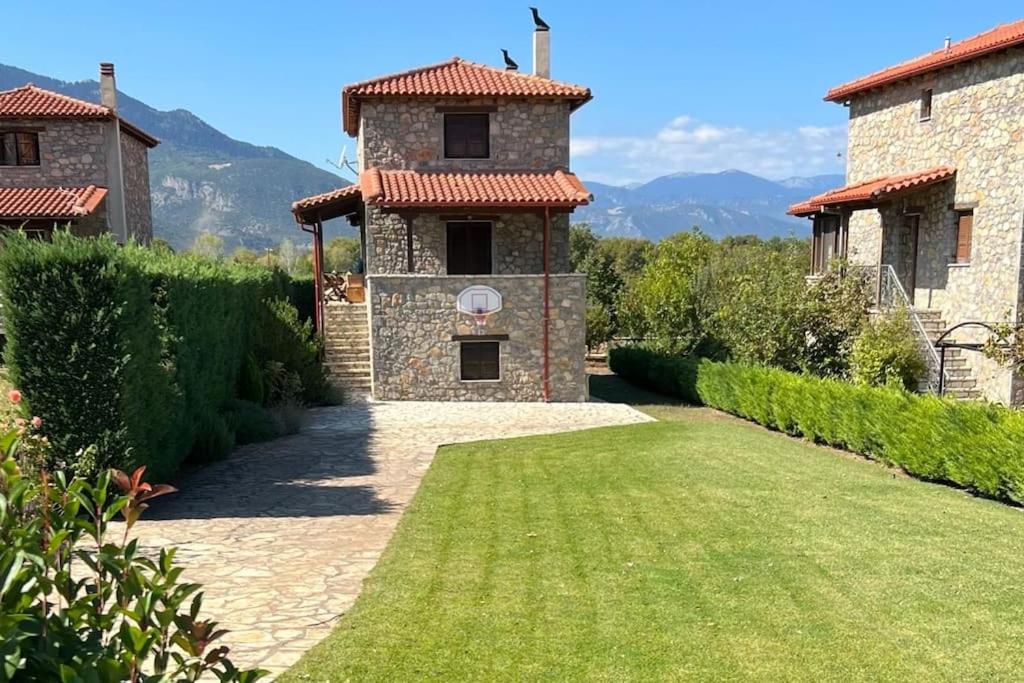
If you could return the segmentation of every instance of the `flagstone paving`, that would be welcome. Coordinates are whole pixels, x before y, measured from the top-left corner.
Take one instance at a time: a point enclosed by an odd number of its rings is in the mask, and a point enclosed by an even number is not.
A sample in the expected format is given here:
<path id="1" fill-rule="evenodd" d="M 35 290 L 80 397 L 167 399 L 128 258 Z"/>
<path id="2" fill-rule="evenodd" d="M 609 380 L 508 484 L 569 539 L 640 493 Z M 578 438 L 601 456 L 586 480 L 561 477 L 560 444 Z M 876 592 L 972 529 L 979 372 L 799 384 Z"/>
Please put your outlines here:
<path id="1" fill-rule="evenodd" d="M 136 529 L 144 549 L 177 546 L 178 560 L 187 567 L 185 579 L 205 584 L 204 613 L 231 630 L 225 641 L 237 666 L 266 668 L 276 675 L 296 661 L 302 653 L 329 633 L 339 616 L 353 605 L 365 577 L 377 562 L 440 444 L 550 433 L 649 421 L 647 416 L 624 405 L 599 403 L 567 404 L 443 403 L 354 401 L 346 406 L 310 410 L 310 423 L 300 434 L 263 444 L 241 447 L 229 458 L 182 478 L 179 493 L 155 501 Z"/>

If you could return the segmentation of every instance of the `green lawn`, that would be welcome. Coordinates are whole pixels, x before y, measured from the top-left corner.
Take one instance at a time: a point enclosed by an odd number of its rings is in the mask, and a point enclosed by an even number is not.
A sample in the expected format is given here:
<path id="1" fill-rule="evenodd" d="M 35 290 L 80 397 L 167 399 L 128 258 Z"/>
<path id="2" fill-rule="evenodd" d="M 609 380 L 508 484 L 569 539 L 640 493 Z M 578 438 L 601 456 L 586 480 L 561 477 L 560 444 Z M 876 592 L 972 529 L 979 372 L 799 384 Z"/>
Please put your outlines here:
<path id="1" fill-rule="evenodd" d="M 287 681 L 448 680 L 887 679 L 1019 679 L 1024 667 L 1024 517 L 1020 510 L 900 476 L 873 463 L 797 441 L 704 409 L 654 405 L 648 409 L 663 422 L 551 436 L 446 447 L 439 453 L 389 547 L 357 603 L 334 632 L 282 679 Z M 614 378 L 600 378 L 595 391 L 640 403 L 654 402 L 649 394 L 621 391 Z"/>

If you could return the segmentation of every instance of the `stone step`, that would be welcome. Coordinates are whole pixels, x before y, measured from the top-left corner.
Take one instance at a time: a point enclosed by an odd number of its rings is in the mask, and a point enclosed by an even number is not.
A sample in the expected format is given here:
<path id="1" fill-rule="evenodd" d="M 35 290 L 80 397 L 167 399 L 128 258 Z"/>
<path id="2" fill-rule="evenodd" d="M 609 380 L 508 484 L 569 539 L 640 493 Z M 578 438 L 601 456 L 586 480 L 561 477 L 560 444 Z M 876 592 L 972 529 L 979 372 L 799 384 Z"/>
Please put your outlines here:
<path id="1" fill-rule="evenodd" d="M 973 378 L 948 378 L 944 384 L 944 389 L 955 390 L 967 390 L 976 388 L 978 382 Z"/>
<path id="2" fill-rule="evenodd" d="M 976 400 L 981 398 L 981 391 L 978 389 L 952 389 L 945 394 L 958 400 Z"/>
<path id="3" fill-rule="evenodd" d="M 913 308 L 912 311 L 917 317 L 923 320 L 926 319 L 941 319 L 942 315 L 942 311 L 931 309 L 925 309 Z"/>
<path id="4" fill-rule="evenodd" d="M 325 355 L 365 355 L 368 357 L 370 350 L 369 343 L 364 343 L 360 344 L 356 343 L 354 344 L 349 344 L 327 345 L 324 347 Z M 947 366 L 949 364 L 947 359 Z"/>
<path id="5" fill-rule="evenodd" d="M 335 358 L 326 360 L 325 365 L 333 371 L 337 370 L 350 371 L 358 371 L 369 372 L 371 365 L 369 359 L 347 358 Z"/>
<path id="6" fill-rule="evenodd" d="M 340 380 L 336 378 L 329 378 L 330 384 L 346 391 L 354 390 L 369 391 L 372 385 L 369 378 L 362 380 Z"/>

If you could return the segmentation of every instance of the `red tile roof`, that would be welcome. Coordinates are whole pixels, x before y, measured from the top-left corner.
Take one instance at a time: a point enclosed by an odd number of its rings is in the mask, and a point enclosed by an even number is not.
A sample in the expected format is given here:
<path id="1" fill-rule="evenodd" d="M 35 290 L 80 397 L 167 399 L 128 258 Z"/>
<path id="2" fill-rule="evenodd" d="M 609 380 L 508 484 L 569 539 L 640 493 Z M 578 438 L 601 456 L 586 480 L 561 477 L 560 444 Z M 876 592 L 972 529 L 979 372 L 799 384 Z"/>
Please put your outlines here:
<path id="1" fill-rule="evenodd" d="M 374 168 L 362 173 L 359 183 L 296 201 L 291 207 L 299 222 L 311 222 L 319 218 L 324 220 L 351 212 L 359 200 L 371 205 L 393 208 L 482 207 L 499 209 L 518 208 L 543 208 L 568 209 L 589 203 L 593 197 L 575 175 L 563 170 L 544 172 L 428 172 L 401 170 L 382 170 Z"/>
<path id="2" fill-rule="evenodd" d="M 841 102 L 856 93 L 906 79 L 952 65 L 981 57 L 997 51 L 1024 44 L 1024 19 L 1016 22 L 1004 24 L 981 34 L 952 44 L 948 49 L 943 48 L 891 67 L 876 72 L 833 88 L 824 96 L 826 101 Z"/>
<path id="3" fill-rule="evenodd" d="M 0 118 L 64 118 L 109 119 L 117 118 L 114 112 L 106 106 L 99 105 L 47 90 L 29 84 L 15 89 L 0 92 Z M 121 118 L 122 127 L 149 147 L 155 147 L 159 141 Z"/>
<path id="4" fill-rule="evenodd" d="M 17 219 L 43 218 L 48 219 L 73 219 L 92 214 L 108 193 L 106 188 L 91 185 L 86 187 L 72 187 L 0 188 L 0 218 Z"/>
<path id="5" fill-rule="evenodd" d="M 522 73 L 478 64 L 455 57 L 448 61 L 345 86 L 342 94 L 343 108 L 343 125 L 346 132 L 353 136 L 358 134 L 360 99 L 378 97 L 509 97 L 571 100 L 574 109 L 592 98 L 589 88 Z"/>
<path id="6" fill-rule="evenodd" d="M 878 177 L 840 188 L 831 190 L 813 197 L 804 202 L 792 205 L 787 213 L 791 215 L 805 216 L 820 212 L 822 207 L 876 202 L 889 195 L 910 189 L 914 189 L 950 179 L 955 175 L 956 169 L 947 165 L 908 174 Z"/>
<path id="7" fill-rule="evenodd" d="M 555 207 L 568 208 L 587 204 L 593 198 L 574 174 L 561 170 L 546 172 L 426 172 L 399 170 L 392 171 L 371 169 L 362 175 L 360 182 L 364 201 L 368 204 L 389 207 L 437 207 L 442 206 L 465 207 L 479 206 L 501 208 L 526 207 Z"/>

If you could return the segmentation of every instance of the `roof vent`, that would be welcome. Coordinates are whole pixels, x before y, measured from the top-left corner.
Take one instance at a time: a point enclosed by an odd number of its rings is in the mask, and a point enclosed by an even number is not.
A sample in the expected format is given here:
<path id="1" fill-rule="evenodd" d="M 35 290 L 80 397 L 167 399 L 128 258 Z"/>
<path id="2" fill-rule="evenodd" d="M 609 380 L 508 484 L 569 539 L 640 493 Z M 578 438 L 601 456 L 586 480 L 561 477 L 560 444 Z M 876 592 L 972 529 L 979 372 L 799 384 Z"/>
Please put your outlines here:
<path id="1" fill-rule="evenodd" d="M 951 38 L 950 36 L 946 36 L 944 42 L 944 48 L 947 52 L 950 49 L 951 45 Z"/>

